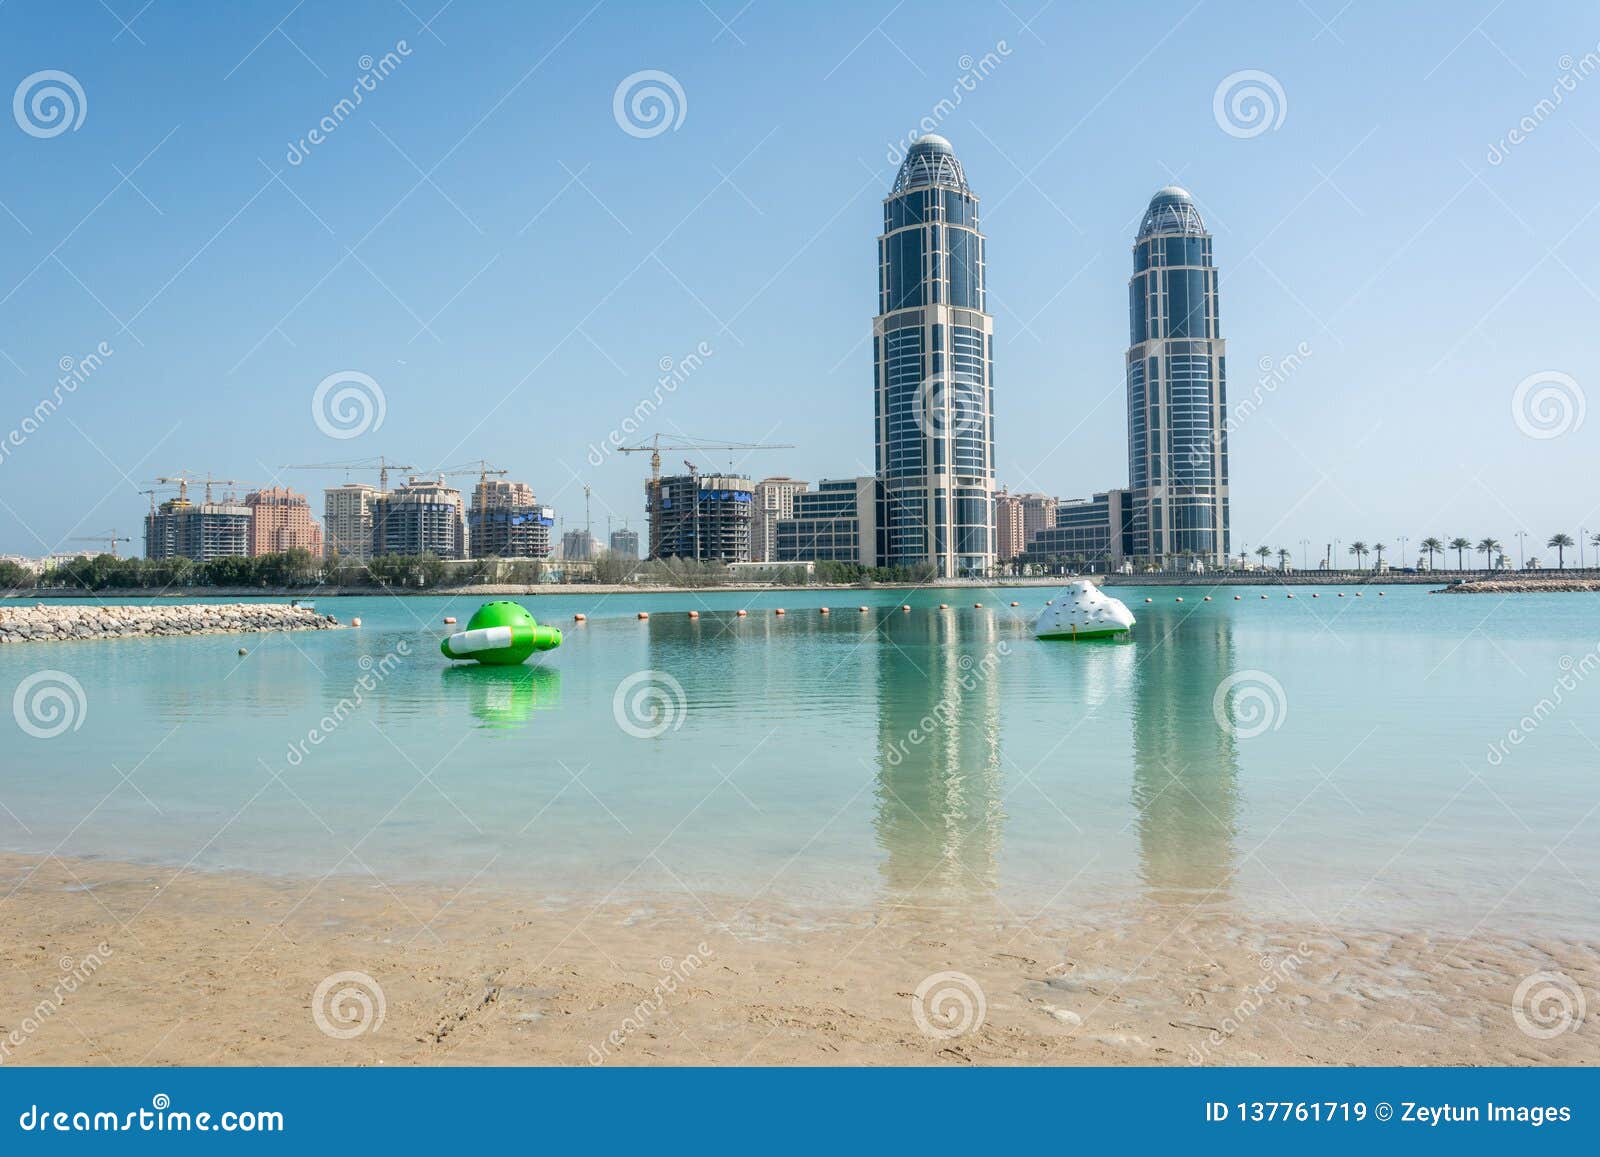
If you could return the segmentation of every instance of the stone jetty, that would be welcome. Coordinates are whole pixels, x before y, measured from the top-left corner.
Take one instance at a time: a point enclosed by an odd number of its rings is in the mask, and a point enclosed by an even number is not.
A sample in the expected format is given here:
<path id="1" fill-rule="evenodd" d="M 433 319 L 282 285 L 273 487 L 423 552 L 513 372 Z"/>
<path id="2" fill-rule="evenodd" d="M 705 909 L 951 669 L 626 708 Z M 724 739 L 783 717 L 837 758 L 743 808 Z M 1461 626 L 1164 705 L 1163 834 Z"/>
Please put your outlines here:
<path id="1" fill-rule="evenodd" d="M 335 617 L 317 613 L 314 609 L 283 604 L 234 604 L 116 605 L 37 605 L 12 607 L 0 605 L 0 644 L 211 634 L 226 634 L 333 629 L 341 625 Z"/>
<path id="2" fill-rule="evenodd" d="M 1434 593 L 1524 593 L 1569 592 L 1600 592 L 1600 579 L 1569 577 L 1529 577 L 1525 576 L 1471 580 L 1453 584 Z"/>

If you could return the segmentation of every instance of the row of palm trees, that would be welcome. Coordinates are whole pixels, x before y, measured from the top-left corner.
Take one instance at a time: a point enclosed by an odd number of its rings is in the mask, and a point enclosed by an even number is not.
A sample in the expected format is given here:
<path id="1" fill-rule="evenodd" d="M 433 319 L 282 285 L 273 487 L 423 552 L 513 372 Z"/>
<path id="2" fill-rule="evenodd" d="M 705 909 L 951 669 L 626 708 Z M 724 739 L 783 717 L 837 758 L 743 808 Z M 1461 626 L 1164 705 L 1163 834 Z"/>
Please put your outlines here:
<path id="1" fill-rule="evenodd" d="M 1458 536 L 1446 542 L 1440 538 L 1431 536 L 1421 540 L 1420 549 L 1427 555 L 1430 569 L 1434 568 L 1435 556 L 1454 551 L 1457 557 L 1457 569 L 1465 569 L 1464 558 L 1467 551 L 1484 555 L 1484 569 L 1503 569 L 1509 565 L 1502 543 L 1492 537 L 1485 537 L 1475 544 L 1468 538 Z M 1390 548 L 1384 543 L 1368 544 L 1359 540 L 1349 544 L 1349 553 L 1356 558 L 1357 569 L 1365 569 L 1368 556 L 1373 556 L 1375 569 L 1382 569 L 1384 552 Z M 1273 549 L 1263 544 L 1253 552 L 1261 559 L 1263 567 L 1275 555 L 1281 569 L 1287 569 L 1293 554 L 1286 548 Z M 1545 544 L 1558 552 L 1558 569 L 1564 569 L 1564 552 L 1577 544 L 1567 533 L 1556 533 Z M 1589 540 L 1600 557 L 1600 533 L 1595 533 Z"/>
<path id="2" fill-rule="evenodd" d="M 1431 536 L 1421 540 L 1420 549 L 1428 556 L 1429 568 L 1433 568 L 1435 555 L 1444 555 L 1448 551 L 1456 552 L 1457 569 L 1465 569 L 1464 559 L 1468 551 L 1484 555 L 1484 569 L 1503 568 L 1510 564 L 1502 543 L 1493 537 L 1484 537 L 1475 544 L 1469 538 L 1458 536 L 1446 542 L 1437 537 Z M 1556 533 L 1547 540 L 1546 546 L 1558 551 L 1558 568 L 1564 569 L 1564 552 L 1576 545 L 1575 540 L 1567 533 Z M 1368 548 L 1365 543 L 1355 542 L 1350 545 L 1350 552 L 1357 556 L 1358 565 L 1369 550 L 1377 555 L 1377 563 L 1381 566 L 1383 543 Z M 1600 552 L 1600 532 L 1591 537 L 1590 542 Z"/>

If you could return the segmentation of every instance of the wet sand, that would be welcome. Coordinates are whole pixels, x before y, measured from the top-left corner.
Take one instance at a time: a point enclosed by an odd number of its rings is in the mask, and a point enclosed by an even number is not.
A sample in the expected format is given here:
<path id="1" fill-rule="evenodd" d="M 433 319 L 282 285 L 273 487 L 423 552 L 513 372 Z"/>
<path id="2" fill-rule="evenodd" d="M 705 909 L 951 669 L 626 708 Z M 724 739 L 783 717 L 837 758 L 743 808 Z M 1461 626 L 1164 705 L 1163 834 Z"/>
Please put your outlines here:
<path id="1" fill-rule="evenodd" d="M 1475 931 L 1467 939 L 1423 932 L 1256 923 L 1227 910 L 1142 905 L 1111 920 L 1022 920 L 1000 910 L 887 905 L 828 918 L 730 898 L 560 906 L 475 883 L 464 890 L 386 887 L 368 878 L 289 880 L 86 861 L 0 855 L 0 1018 L 0 1064 L 852 1064 L 1600 1064 L 1600 1006 L 1581 1024 L 1561 1015 L 1576 990 L 1600 1005 L 1600 944 L 1529 939 Z"/>

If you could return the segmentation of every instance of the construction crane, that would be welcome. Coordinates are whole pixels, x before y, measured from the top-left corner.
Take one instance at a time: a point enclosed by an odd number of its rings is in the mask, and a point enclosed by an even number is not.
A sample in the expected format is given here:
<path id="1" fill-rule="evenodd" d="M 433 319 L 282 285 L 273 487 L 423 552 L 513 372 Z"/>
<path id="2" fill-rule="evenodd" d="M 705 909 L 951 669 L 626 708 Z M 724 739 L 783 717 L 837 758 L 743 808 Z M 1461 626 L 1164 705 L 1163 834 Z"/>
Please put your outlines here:
<path id="1" fill-rule="evenodd" d="M 652 436 L 650 442 L 635 446 L 616 447 L 622 453 L 648 452 L 650 456 L 652 482 L 660 479 L 660 450 L 713 451 L 749 451 L 793 448 L 793 444 L 782 444 L 716 441 L 688 436 L 679 436 L 681 440 L 677 442 L 663 442 L 660 433 Z"/>
<path id="2" fill-rule="evenodd" d="M 107 535 L 93 536 L 76 536 L 69 541 L 78 542 L 95 542 L 109 544 L 109 554 L 114 558 L 118 557 L 118 543 L 131 542 L 130 538 L 125 536 L 119 537 L 113 527 Z"/>
<path id="3" fill-rule="evenodd" d="M 504 476 L 509 474 L 509 470 L 490 467 L 484 458 L 470 461 L 460 466 L 445 468 L 439 471 L 441 476 L 479 475 L 480 484 L 486 482 L 489 475 Z M 476 461 L 476 466 L 472 465 L 472 461 Z"/>
<path id="4" fill-rule="evenodd" d="M 417 469 L 414 465 L 394 463 L 382 455 L 373 457 L 343 462 L 308 464 L 291 464 L 280 467 L 280 469 L 341 470 L 347 473 L 355 471 L 377 470 L 379 475 L 379 493 L 387 493 L 389 470 L 408 471 Z"/>
<path id="5" fill-rule="evenodd" d="M 212 504 L 212 487 L 219 485 L 230 486 L 247 485 L 240 480 L 216 479 L 208 472 L 203 480 L 192 476 L 190 471 L 181 471 L 173 476 L 158 477 L 153 481 L 158 485 L 177 485 L 179 490 L 178 501 L 182 503 L 188 503 L 187 490 L 190 484 L 204 485 L 205 504 Z"/>

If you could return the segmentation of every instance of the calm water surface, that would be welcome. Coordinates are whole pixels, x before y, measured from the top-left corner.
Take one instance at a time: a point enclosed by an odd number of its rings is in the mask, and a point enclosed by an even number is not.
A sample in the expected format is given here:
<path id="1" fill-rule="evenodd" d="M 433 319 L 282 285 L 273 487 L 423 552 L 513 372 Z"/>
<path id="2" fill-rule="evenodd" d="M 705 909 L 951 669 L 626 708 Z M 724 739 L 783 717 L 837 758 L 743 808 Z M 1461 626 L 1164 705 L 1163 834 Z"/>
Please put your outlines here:
<path id="1" fill-rule="evenodd" d="M 1020 914 L 1118 907 L 1138 898 L 1226 906 L 1299 921 L 1511 928 L 1588 935 L 1600 930 L 1600 596 L 1433 596 L 1414 586 L 1356 597 L 1221 587 L 1218 591 L 1115 588 L 1140 618 L 1127 644 L 1037 643 L 1029 626 L 1046 590 L 528 597 L 532 613 L 565 629 L 564 647 L 521 669 L 451 668 L 436 651 L 446 613 L 467 620 L 478 599 L 321 598 L 319 610 L 365 622 L 360 630 L 0 648 L 0 687 L 7 695 L 44 668 L 68 673 L 85 692 L 77 729 L 36 739 L 7 719 L 0 747 L 0 849 L 286 874 L 500 885 L 558 899 L 768 895 L 806 905 L 993 900 Z"/>

